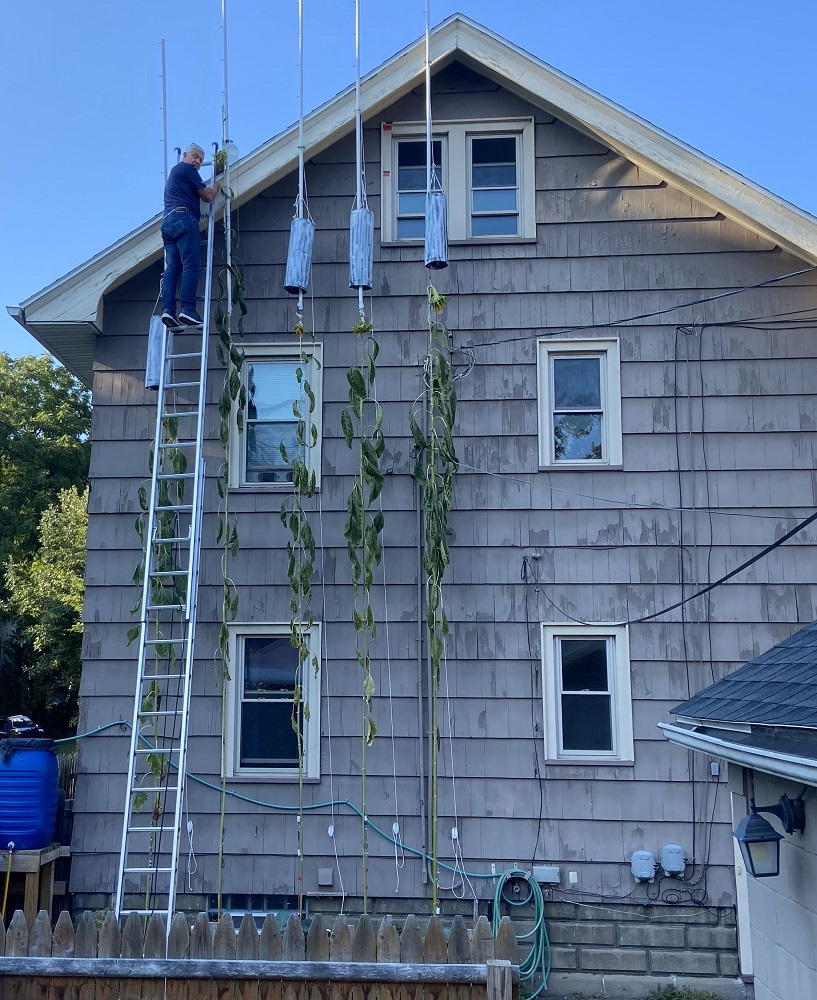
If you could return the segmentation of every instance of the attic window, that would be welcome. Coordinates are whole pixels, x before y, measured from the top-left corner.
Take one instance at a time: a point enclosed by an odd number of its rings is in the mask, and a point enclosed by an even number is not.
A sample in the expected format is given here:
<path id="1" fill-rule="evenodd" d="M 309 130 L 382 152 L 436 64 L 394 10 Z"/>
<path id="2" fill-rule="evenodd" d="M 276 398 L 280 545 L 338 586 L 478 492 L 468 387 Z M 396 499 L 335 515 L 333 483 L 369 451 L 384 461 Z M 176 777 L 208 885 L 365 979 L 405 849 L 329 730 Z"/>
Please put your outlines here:
<path id="1" fill-rule="evenodd" d="M 534 128 L 532 119 L 435 122 L 432 154 L 436 181 L 447 194 L 449 241 L 492 242 L 535 238 Z M 418 242 L 424 238 L 424 197 L 426 189 L 426 140 L 424 123 L 385 123 L 382 127 L 382 199 L 381 242 L 386 243 Z"/>

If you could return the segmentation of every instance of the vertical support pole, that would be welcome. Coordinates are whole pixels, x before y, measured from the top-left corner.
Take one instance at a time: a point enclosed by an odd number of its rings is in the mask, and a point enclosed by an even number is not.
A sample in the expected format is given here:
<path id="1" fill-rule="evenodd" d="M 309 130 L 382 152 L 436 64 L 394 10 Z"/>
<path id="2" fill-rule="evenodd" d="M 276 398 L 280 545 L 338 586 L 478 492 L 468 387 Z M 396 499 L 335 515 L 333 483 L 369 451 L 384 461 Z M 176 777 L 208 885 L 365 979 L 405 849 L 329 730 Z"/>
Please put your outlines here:
<path id="1" fill-rule="evenodd" d="M 431 104 L 431 71 L 430 48 L 430 0 L 426 0 L 425 15 L 426 15 L 425 32 L 426 62 L 425 72 L 426 92 L 426 141 L 427 179 L 426 192 L 431 194 L 432 188 L 432 136 L 431 131 L 432 127 Z"/>
<path id="2" fill-rule="evenodd" d="M 226 283 L 226 310 L 228 326 L 231 322 L 232 304 L 231 232 L 231 199 L 229 195 L 230 171 L 230 152 L 228 94 L 227 14 L 227 0 L 222 0 L 223 95 L 222 116 L 222 149 L 227 155 L 224 167 L 224 221 L 225 243 Z"/>
<path id="3" fill-rule="evenodd" d="M 486 976 L 487 1000 L 512 1000 L 512 983 L 511 962 L 504 960 L 491 960 L 486 963 Z"/>
<path id="4" fill-rule="evenodd" d="M 167 123 L 167 103 L 166 80 L 165 41 L 163 38 L 160 43 L 161 59 L 162 108 L 163 127 L 162 140 L 164 185 L 167 185 L 168 173 L 168 146 Z"/>

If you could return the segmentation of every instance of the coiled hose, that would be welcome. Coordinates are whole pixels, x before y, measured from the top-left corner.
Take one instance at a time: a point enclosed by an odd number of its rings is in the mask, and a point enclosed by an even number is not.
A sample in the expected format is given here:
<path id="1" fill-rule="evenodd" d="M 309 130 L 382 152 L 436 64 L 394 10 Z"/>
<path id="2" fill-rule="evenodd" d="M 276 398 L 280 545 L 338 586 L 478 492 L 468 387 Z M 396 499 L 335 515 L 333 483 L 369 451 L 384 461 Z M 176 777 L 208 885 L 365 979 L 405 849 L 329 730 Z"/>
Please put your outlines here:
<path id="1" fill-rule="evenodd" d="M 530 932 L 516 935 L 519 940 L 531 939 L 531 949 L 520 964 L 520 979 L 533 981 L 537 974 L 541 974 L 542 981 L 536 990 L 528 994 L 528 1000 L 532 1000 L 546 988 L 551 969 L 551 949 L 544 918 L 543 894 L 539 885 L 528 872 L 520 869 L 510 869 L 499 877 L 494 897 L 493 920 L 493 932 L 496 937 L 501 917 L 501 904 L 504 903 L 511 907 L 532 905 L 534 912 L 534 926 Z M 518 899 L 509 897 L 505 891 L 509 881 L 520 879 L 527 884 L 528 890 L 527 895 Z"/>

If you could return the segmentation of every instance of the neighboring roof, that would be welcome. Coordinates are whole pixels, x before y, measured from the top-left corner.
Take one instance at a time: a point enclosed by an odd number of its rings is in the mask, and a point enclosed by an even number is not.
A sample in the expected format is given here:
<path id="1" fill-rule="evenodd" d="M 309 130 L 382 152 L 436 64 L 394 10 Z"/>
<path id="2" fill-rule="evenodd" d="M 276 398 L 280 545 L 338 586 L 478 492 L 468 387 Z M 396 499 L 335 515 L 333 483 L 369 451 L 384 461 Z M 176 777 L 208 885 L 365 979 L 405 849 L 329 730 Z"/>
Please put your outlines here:
<path id="1" fill-rule="evenodd" d="M 430 52 L 434 72 L 456 59 L 639 165 L 811 264 L 817 262 L 817 219 L 776 196 L 589 89 L 516 46 L 457 13 L 431 31 Z M 159 258 L 162 250 L 159 215 L 53 284 L 8 311 L 52 353 L 87 384 L 91 380 L 95 338 L 103 331 L 102 296 Z M 377 114 L 423 82 L 426 58 L 423 38 L 400 51 L 362 80 L 360 104 L 364 120 Z M 238 162 L 234 178 L 236 208 L 296 168 L 298 152 L 298 129 L 293 125 Z M 354 129 L 355 91 L 351 86 L 304 119 L 304 140 L 307 157 L 318 153 Z"/>
<path id="2" fill-rule="evenodd" d="M 671 710 L 677 717 L 676 724 L 658 723 L 667 740 L 712 757 L 719 757 L 738 765 L 817 786 L 817 625 L 816 621 L 799 630 L 787 639 Z"/>
<path id="3" fill-rule="evenodd" d="M 788 727 L 817 727 L 817 620 L 801 629 L 763 654 L 671 710 L 672 714 L 704 724 L 708 727 L 722 723 Z"/>

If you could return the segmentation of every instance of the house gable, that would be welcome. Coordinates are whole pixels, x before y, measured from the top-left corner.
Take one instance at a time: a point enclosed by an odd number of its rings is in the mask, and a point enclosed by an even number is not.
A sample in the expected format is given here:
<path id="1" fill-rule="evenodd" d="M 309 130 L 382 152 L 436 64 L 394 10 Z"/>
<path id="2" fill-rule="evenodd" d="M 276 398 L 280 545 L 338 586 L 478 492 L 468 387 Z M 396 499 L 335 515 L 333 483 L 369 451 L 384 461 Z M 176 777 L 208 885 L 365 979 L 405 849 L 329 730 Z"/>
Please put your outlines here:
<path id="1" fill-rule="evenodd" d="M 518 96 L 587 137 L 592 146 L 601 145 L 760 236 L 810 263 L 817 261 L 817 219 L 788 204 L 561 73 L 530 54 L 462 16 L 454 14 L 431 33 L 431 57 L 435 73 L 443 72 L 455 58 L 474 74 L 470 84 L 484 107 L 502 90 Z M 156 217 L 79 268 L 9 311 L 28 330 L 84 381 L 91 382 L 90 358 L 94 340 L 104 329 L 103 296 L 161 257 L 160 218 Z M 425 45 L 420 39 L 365 77 L 361 86 L 361 110 L 368 121 L 405 96 L 421 94 L 425 67 Z M 294 170 L 297 159 L 297 129 L 292 126 L 240 161 L 233 178 L 236 209 Z M 313 158 L 353 129 L 355 98 L 352 86 L 306 117 L 303 132 L 308 157 Z M 470 83 L 464 77 L 449 96 L 464 95 Z M 435 117 L 445 115 L 442 89 L 434 109 Z M 486 81 L 500 88 L 492 92 Z"/>

